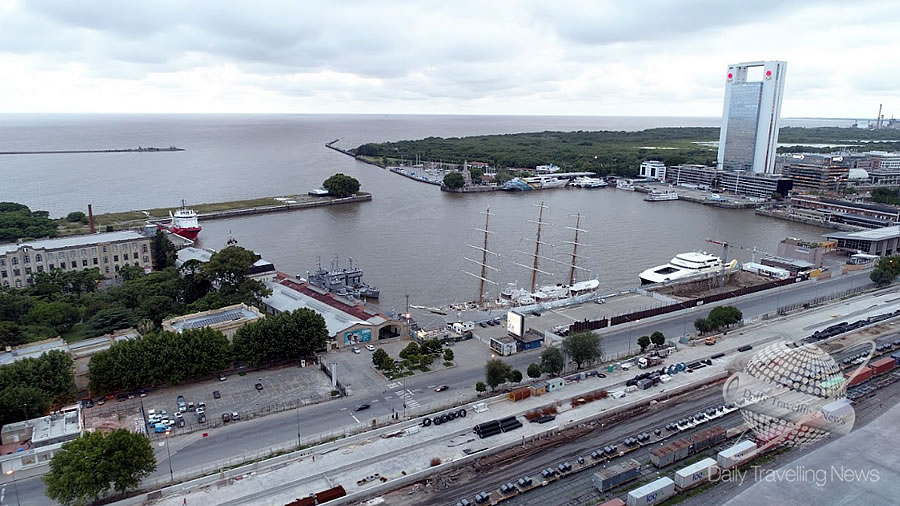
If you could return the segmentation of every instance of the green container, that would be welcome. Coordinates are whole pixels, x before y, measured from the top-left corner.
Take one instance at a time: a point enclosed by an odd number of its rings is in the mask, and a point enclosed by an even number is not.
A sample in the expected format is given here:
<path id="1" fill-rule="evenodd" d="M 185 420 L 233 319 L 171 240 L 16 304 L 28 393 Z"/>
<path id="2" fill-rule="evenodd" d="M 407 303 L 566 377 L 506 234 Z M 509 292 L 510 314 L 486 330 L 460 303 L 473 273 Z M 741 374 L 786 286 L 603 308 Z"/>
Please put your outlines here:
<path id="1" fill-rule="evenodd" d="M 608 365 L 607 370 L 607 372 L 611 372 L 610 373 L 614 371 L 614 366 L 612 365 Z"/>

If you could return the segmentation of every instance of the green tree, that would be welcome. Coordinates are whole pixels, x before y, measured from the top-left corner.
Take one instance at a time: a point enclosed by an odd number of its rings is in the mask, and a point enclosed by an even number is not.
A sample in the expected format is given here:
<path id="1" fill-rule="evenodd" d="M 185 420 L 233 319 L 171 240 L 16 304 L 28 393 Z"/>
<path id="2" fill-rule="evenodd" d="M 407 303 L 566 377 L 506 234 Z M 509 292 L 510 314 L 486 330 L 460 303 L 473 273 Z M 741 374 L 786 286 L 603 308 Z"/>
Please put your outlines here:
<path id="1" fill-rule="evenodd" d="M 117 330 L 133 327 L 139 320 L 132 310 L 118 306 L 101 310 L 96 313 L 86 320 L 83 332 L 86 337 L 95 337 L 111 333 Z"/>
<path id="2" fill-rule="evenodd" d="M 14 385 L 0 390 L 0 426 L 42 416 L 48 412 L 51 406 L 51 400 L 47 393 L 38 388 L 24 385 Z"/>
<path id="3" fill-rule="evenodd" d="M 0 348 L 8 346 L 17 346 L 25 342 L 25 337 L 19 325 L 12 321 L 0 321 Z"/>
<path id="4" fill-rule="evenodd" d="M 443 181 L 444 186 L 451 189 L 455 189 L 462 188 L 465 184 L 465 178 L 461 173 L 457 172 L 450 172 L 444 176 Z"/>
<path id="5" fill-rule="evenodd" d="M 140 310 L 143 316 L 153 321 L 156 326 L 161 325 L 162 320 L 174 310 L 174 301 L 168 297 L 160 295 L 155 295 L 143 299 L 140 305 Z"/>
<path id="6" fill-rule="evenodd" d="M 888 272 L 887 270 L 876 268 L 870 274 L 870 280 L 874 282 L 878 287 L 886 286 L 893 282 L 895 276 Z"/>
<path id="7" fill-rule="evenodd" d="M 557 376 L 563 371 L 565 364 L 565 358 L 562 351 L 559 348 L 551 347 L 542 351 L 541 356 L 541 364 L 540 366 L 543 372 L 548 374 L 551 376 Z"/>
<path id="8" fill-rule="evenodd" d="M 420 346 L 414 342 L 410 342 L 406 347 L 399 352 L 399 357 L 403 359 L 407 359 L 413 355 L 420 355 L 422 352 Z"/>
<path id="9" fill-rule="evenodd" d="M 53 350 L 34 358 L 25 358 L 0 367 L 0 425 L 44 415 L 51 405 L 70 401 L 73 397 L 75 390 L 72 359 L 65 351 Z"/>
<path id="10" fill-rule="evenodd" d="M 645 335 L 641 336 L 637 339 L 637 344 L 640 346 L 642 354 L 646 349 L 647 347 L 651 344 L 651 340 L 649 336 Z"/>
<path id="11" fill-rule="evenodd" d="M 31 211 L 27 206 L 11 202 L 0 202 L 0 244 L 14 242 L 19 239 L 35 239 L 43 237 L 55 237 L 57 233 L 57 226 L 55 222 L 49 219 L 47 211 Z"/>
<path id="12" fill-rule="evenodd" d="M 485 383 L 481 381 L 478 381 L 475 386 L 475 388 L 478 393 L 482 393 L 486 391 L 487 387 Z"/>
<path id="13" fill-rule="evenodd" d="M 500 384 L 507 382 L 510 376 L 512 369 L 508 364 L 498 359 L 487 360 L 485 367 L 485 372 L 486 382 L 493 392 Z"/>
<path id="14" fill-rule="evenodd" d="M 150 475 L 156 468 L 156 460 L 149 439 L 142 435 L 123 429 L 119 429 L 108 434 L 101 432 L 87 432 L 77 439 L 67 442 L 52 458 L 49 471 L 43 478 L 47 488 L 46 495 L 66 506 L 87 504 L 108 495 L 111 491 L 122 493 L 138 487 L 142 479 Z"/>
<path id="15" fill-rule="evenodd" d="M 523 379 L 523 375 L 521 371 L 517 369 L 513 369 L 510 373 L 508 380 L 513 383 L 518 383 L 522 381 Z"/>
<path id="16" fill-rule="evenodd" d="M 422 355 L 419 359 L 419 363 L 424 367 L 428 367 L 432 365 L 434 363 L 435 359 L 433 355 Z"/>
<path id="17" fill-rule="evenodd" d="M 468 169 L 472 179 L 476 184 L 480 184 L 483 176 L 483 172 L 481 168 L 471 167 Z"/>
<path id="18" fill-rule="evenodd" d="M 526 372 L 529 378 L 535 380 L 541 377 L 543 373 L 543 371 L 540 365 L 535 363 L 531 363 L 528 367 Z"/>
<path id="19" fill-rule="evenodd" d="M 216 294 L 224 305 L 243 303 L 250 305 L 259 305 L 262 298 L 271 293 L 262 282 L 245 277 L 250 268 L 259 258 L 255 253 L 239 246 L 232 245 L 212 255 L 209 261 L 202 265 L 201 269 L 206 279 L 219 288 Z"/>
<path id="20" fill-rule="evenodd" d="M 312 310 L 305 307 L 291 312 L 284 312 L 249 323 L 240 328 L 234 336 L 235 355 L 246 360 L 254 366 L 265 363 L 287 360 L 298 360 L 311 357 L 316 351 L 324 348 L 329 335 L 324 317 Z"/>
<path id="21" fill-rule="evenodd" d="M 66 221 L 74 223 L 78 223 L 87 224 L 88 222 L 88 217 L 83 212 L 79 211 L 71 212 L 66 216 Z"/>
<path id="22" fill-rule="evenodd" d="M 4 321 L 15 322 L 20 324 L 24 323 L 25 317 L 32 308 L 34 301 L 21 290 L 9 291 L 0 288 L 0 321 Z"/>
<path id="23" fill-rule="evenodd" d="M 155 270 L 161 270 L 175 265 L 176 249 L 174 245 L 165 233 L 161 230 L 158 230 L 154 236 L 151 245 L 152 255 L 152 265 Z"/>
<path id="24" fill-rule="evenodd" d="M 666 340 L 664 334 L 658 331 L 654 331 L 650 336 L 650 341 L 658 348 L 664 345 Z"/>
<path id="25" fill-rule="evenodd" d="M 66 332 L 71 329 L 73 325 L 79 322 L 81 318 L 78 308 L 74 305 L 63 302 L 37 302 L 31 309 L 26 317 L 26 321 L 32 324 L 53 327 L 57 332 L 62 333 Z"/>
<path id="26" fill-rule="evenodd" d="M 697 318 L 694 322 L 694 326 L 697 331 L 702 334 L 712 331 L 712 326 L 709 321 L 705 318 Z"/>
<path id="27" fill-rule="evenodd" d="M 598 335 L 592 332 L 576 332 L 563 339 L 562 347 L 565 354 L 575 362 L 578 369 L 581 369 L 582 365 L 586 363 L 590 364 L 602 357 L 602 352 L 600 338 Z"/>
<path id="28" fill-rule="evenodd" d="M 383 370 L 388 370 L 393 368 L 393 361 L 388 353 L 382 348 L 378 348 L 373 354 L 372 357 L 373 365 L 377 368 Z"/>
<path id="29" fill-rule="evenodd" d="M 443 355 L 444 361 L 448 362 L 452 362 L 455 358 L 453 350 L 452 350 L 448 348 L 446 350 L 445 348 Z"/>
<path id="30" fill-rule="evenodd" d="M 360 184 L 358 180 L 354 178 L 341 173 L 337 173 L 324 181 L 323 186 L 329 193 L 331 195 L 341 198 L 352 196 L 358 192 L 360 188 Z"/>

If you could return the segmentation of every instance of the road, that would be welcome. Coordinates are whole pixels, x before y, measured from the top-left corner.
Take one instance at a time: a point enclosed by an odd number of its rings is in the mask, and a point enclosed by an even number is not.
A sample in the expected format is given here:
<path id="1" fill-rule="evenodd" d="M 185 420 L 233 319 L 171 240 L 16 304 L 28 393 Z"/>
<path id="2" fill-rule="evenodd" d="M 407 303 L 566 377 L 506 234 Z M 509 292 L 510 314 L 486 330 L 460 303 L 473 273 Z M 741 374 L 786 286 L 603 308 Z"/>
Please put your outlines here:
<path id="1" fill-rule="evenodd" d="M 372 418 L 391 416 L 392 408 L 402 413 L 404 398 L 415 400 L 415 406 L 408 406 L 408 414 L 413 415 L 432 403 L 443 402 L 472 392 L 474 383 L 483 379 L 483 363 L 458 366 L 438 373 L 421 375 L 405 378 L 401 387 L 400 382 L 352 386 L 356 392 L 354 396 L 237 423 L 211 431 L 204 438 L 200 432 L 173 438 L 171 449 L 171 467 L 175 473 L 200 467 L 215 469 L 215 462 L 251 454 L 298 438 L 298 428 L 305 440 L 313 435 L 344 431 L 369 422 Z M 777 308 L 840 292 L 869 283 L 867 270 L 827 280 L 805 282 L 743 297 L 740 301 L 704 305 L 677 315 L 624 329 L 601 333 L 605 354 L 627 351 L 636 341 L 637 337 L 659 330 L 668 336 L 679 336 L 691 327 L 694 319 L 706 315 L 714 306 L 729 304 L 739 307 L 746 319 L 768 313 L 773 314 Z M 23 504 L 46 504 L 43 484 L 38 478 L 18 481 Z M 539 362 L 540 349 L 503 358 L 510 365 L 524 372 L 529 363 Z M 149 478 L 159 478 L 169 475 L 169 461 L 165 447 L 154 442 L 159 469 Z M 448 392 L 433 392 L 436 383 L 451 386 Z M 354 409 L 363 402 L 371 404 L 369 409 L 357 413 Z"/>

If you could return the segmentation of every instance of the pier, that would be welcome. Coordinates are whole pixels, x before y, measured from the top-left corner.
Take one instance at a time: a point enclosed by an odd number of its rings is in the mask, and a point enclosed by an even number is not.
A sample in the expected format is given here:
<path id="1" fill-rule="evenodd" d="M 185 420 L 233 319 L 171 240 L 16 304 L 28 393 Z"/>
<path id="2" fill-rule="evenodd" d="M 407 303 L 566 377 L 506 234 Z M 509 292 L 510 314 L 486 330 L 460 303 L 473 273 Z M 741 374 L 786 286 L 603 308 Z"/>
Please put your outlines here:
<path id="1" fill-rule="evenodd" d="M 46 150 L 24 151 L 0 151 L 0 155 L 24 155 L 47 154 L 77 154 L 100 153 L 136 153 L 159 152 L 172 152 L 185 151 L 185 149 L 174 146 L 165 147 L 161 148 L 157 147 L 140 147 L 134 148 L 111 149 L 95 150 Z"/>

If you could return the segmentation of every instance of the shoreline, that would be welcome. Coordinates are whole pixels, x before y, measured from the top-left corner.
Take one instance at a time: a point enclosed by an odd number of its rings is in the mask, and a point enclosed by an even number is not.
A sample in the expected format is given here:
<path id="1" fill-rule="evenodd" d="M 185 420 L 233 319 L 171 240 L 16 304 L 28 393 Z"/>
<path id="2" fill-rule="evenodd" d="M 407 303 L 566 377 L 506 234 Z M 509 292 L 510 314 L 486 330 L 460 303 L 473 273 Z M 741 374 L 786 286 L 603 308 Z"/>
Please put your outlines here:
<path id="1" fill-rule="evenodd" d="M 197 211 L 199 220 L 212 220 L 260 214 L 295 211 L 306 209 L 371 201 L 372 193 L 360 192 L 350 197 L 339 198 L 299 195 L 292 197 L 266 197 L 257 199 L 198 204 L 190 207 Z M 145 224 L 162 222 L 170 219 L 168 213 L 173 208 L 158 208 L 144 211 L 140 210 L 98 214 L 94 216 L 96 228 L 111 226 L 116 230 L 139 228 Z M 59 236 L 75 235 L 89 232 L 87 224 L 71 224 L 60 230 Z M 275 198 L 286 200 L 281 201 Z"/>

